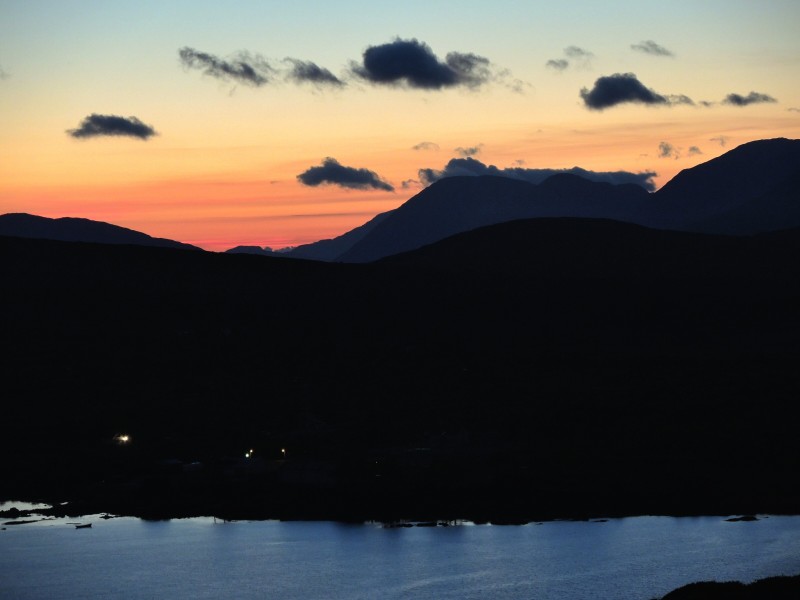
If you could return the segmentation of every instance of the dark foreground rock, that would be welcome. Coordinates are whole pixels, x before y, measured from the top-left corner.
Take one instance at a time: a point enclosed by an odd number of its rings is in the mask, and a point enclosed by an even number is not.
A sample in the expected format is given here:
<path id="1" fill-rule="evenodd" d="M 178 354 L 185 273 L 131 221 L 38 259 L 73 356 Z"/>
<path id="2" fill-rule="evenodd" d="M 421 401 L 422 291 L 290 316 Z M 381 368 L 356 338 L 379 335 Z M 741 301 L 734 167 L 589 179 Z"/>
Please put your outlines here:
<path id="1" fill-rule="evenodd" d="M 767 578 L 748 584 L 744 584 L 740 582 L 699 582 L 690 584 L 677 589 L 664 596 L 661 600 L 797 600 L 800 596 L 800 575 L 794 576 L 783 576 Z"/>

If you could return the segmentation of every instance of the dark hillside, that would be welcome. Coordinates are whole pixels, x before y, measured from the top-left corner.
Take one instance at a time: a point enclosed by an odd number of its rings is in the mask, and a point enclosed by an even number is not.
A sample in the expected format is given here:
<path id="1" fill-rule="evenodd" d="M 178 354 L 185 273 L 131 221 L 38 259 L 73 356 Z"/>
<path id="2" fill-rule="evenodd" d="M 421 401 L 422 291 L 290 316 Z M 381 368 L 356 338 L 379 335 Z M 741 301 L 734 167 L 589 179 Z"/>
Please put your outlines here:
<path id="1" fill-rule="evenodd" d="M 508 264 L 477 264 L 466 250 L 486 244 L 482 238 L 453 240 L 465 249 L 442 260 L 432 255 L 368 265 L 330 264 L 260 256 L 0 238 L 0 325 L 7 357 L 2 364 L 4 434 L 0 449 L 7 457 L 0 496 L 69 498 L 88 508 L 142 514 L 210 514 L 360 518 L 427 516 L 511 519 L 592 514 L 793 511 L 800 506 L 796 401 L 799 396 L 800 283 L 794 265 L 796 234 L 788 232 L 763 245 L 775 264 L 764 264 L 752 248 L 731 246 L 727 238 L 658 234 L 614 224 L 556 221 L 533 224 L 536 235 L 501 230 L 515 249 Z M 745 266 L 749 256 L 764 268 L 730 268 L 708 277 L 724 254 Z M 653 256 L 651 272 L 626 257 L 632 242 L 640 257 Z M 122 431 L 134 436 L 129 447 L 115 445 L 111 438 Z M 678 256 L 693 270 L 670 269 L 669 256 Z M 259 460 L 243 459 L 253 447 Z M 616 263 L 604 271 L 601 258 Z"/>
<path id="2" fill-rule="evenodd" d="M 54 219 L 23 213 L 9 213 L 0 216 L 0 235 L 50 240 L 88 242 L 106 244 L 125 244 L 200 250 L 197 247 L 163 238 L 155 238 L 140 232 L 107 223 L 80 218 L 65 217 Z"/>

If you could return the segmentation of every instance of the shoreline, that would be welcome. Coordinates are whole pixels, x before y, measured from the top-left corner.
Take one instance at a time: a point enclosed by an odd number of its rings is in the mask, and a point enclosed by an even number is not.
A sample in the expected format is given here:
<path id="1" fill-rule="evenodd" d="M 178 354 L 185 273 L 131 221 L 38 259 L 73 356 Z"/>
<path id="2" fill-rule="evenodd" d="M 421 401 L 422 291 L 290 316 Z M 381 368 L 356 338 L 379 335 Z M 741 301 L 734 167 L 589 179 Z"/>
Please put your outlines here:
<path id="1" fill-rule="evenodd" d="M 101 519 L 132 518 L 149 521 L 162 521 L 199 518 L 212 518 L 227 522 L 248 521 L 284 521 L 333 522 L 353 524 L 377 523 L 387 528 L 400 527 L 412 527 L 457 526 L 462 524 L 506 526 L 540 524 L 547 522 L 575 522 L 602 523 L 618 519 L 648 517 L 683 518 L 718 518 L 727 522 L 754 522 L 775 517 L 800 517 L 800 512 L 732 512 L 722 511 L 668 512 L 664 513 L 644 512 L 581 514 L 535 514 L 525 517 L 496 513 L 492 515 L 468 516 L 417 515 L 376 517 L 372 515 L 349 515 L 345 517 L 320 512 L 314 513 L 285 515 L 265 513 L 223 511 L 172 511 L 132 510 L 120 511 L 101 509 L 94 505 L 84 503 L 60 502 L 50 503 L 46 502 L 4 501 L 0 504 L 48 504 L 48 506 L 21 509 L 14 507 L 0 511 L 0 519 L 4 520 L 0 525 L 17 525 L 57 518 L 73 518 L 95 516 Z"/>

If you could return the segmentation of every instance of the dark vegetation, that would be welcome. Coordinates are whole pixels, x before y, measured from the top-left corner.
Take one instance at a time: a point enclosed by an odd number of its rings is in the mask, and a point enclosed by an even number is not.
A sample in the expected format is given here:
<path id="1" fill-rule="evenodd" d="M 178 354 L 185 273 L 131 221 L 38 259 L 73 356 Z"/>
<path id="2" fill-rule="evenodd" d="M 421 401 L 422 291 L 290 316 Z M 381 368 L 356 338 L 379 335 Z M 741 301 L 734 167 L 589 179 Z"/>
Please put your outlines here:
<path id="1" fill-rule="evenodd" d="M 465 234 L 412 253 L 365 265 L 320 263 L 275 257 L 0 237 L 0 329 L 3 341 L 0 497 L 71 501 L 67 512 L 105 511 L 155 517 L 207 514 L 218 516 L 345 519 L 456 518 L 513 522 L 544 518 L 634 514 L 710 514 L 797 513 L 800 506 L 800 438 L 797 434 L 800 334 L 800 232 L 794 230 L 742 239 L 656 231 L 618 222 L 567 220 L 518 221 Z M 126 445 L 112 439 L 123 432 L 133 437 Z"/>
<path id="2" fill-rule="evenodd" d="M 790 577 L 786 576 L 766 578 L 749 584 L 744 584 L 740 582 L 701 582 L 689 584 L 671 592 L 662 598 L 662 600 L 796 600 L 800 595 L 800 575 Z"/>

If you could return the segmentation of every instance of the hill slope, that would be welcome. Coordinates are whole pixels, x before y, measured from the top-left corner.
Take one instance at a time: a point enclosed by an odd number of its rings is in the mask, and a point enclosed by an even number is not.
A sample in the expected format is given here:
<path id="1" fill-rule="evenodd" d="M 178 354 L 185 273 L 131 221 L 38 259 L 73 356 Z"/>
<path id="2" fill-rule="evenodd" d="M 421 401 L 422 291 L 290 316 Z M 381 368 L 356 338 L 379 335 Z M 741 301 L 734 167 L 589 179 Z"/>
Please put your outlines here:
<path id="1" fill-rule="evenodd" d="M 621 223 L 557 220 L 498 225 L 498 232 L 476 231 L 410 255 L 366 266 L 165 249 L 0 238 L 0 326 L 9 355 L 0 366 L 6 428 L 0 451 L 16 458 L 4 465 L 4 494 L 79 498 L 87 508 L 139 514 L 222 514 L 270 517 L 361 518 L 410 517 L 524 518 L 597 514 L 798 511 L 800 503 L 796 474 L 800 445 L 795 429 L 800 383 L 800 302 L 796 231 L 748 239 L 657 232 Z M 479 264 L 466 251 L 484 246 L 497 249 L 496 259 Z M 111 442 L 117 432 L 131 433 L 136 443 L 126 450 Z M 267 462 L 245 464 L 239 457 L 251 447 Z M 183 473 L 179 464 L 204 463 L 200 474 Z M 728 257 L 730 267 L 718 271 L 720 257 Z M 512 268 L 497 267 L 510 252 Z"/>
<path id="2" fill-rule="evenodd" d="M 0 235 L 74 242 L 85 242 L 107 244 L 123 244 L 201 250 L 195 246 L 161 238 L 154 238 L 146 234 L 107 223 L 78 218 L 67 217 L 54 219 L 22 213 L 9 213 L 0 216 Z"/>

